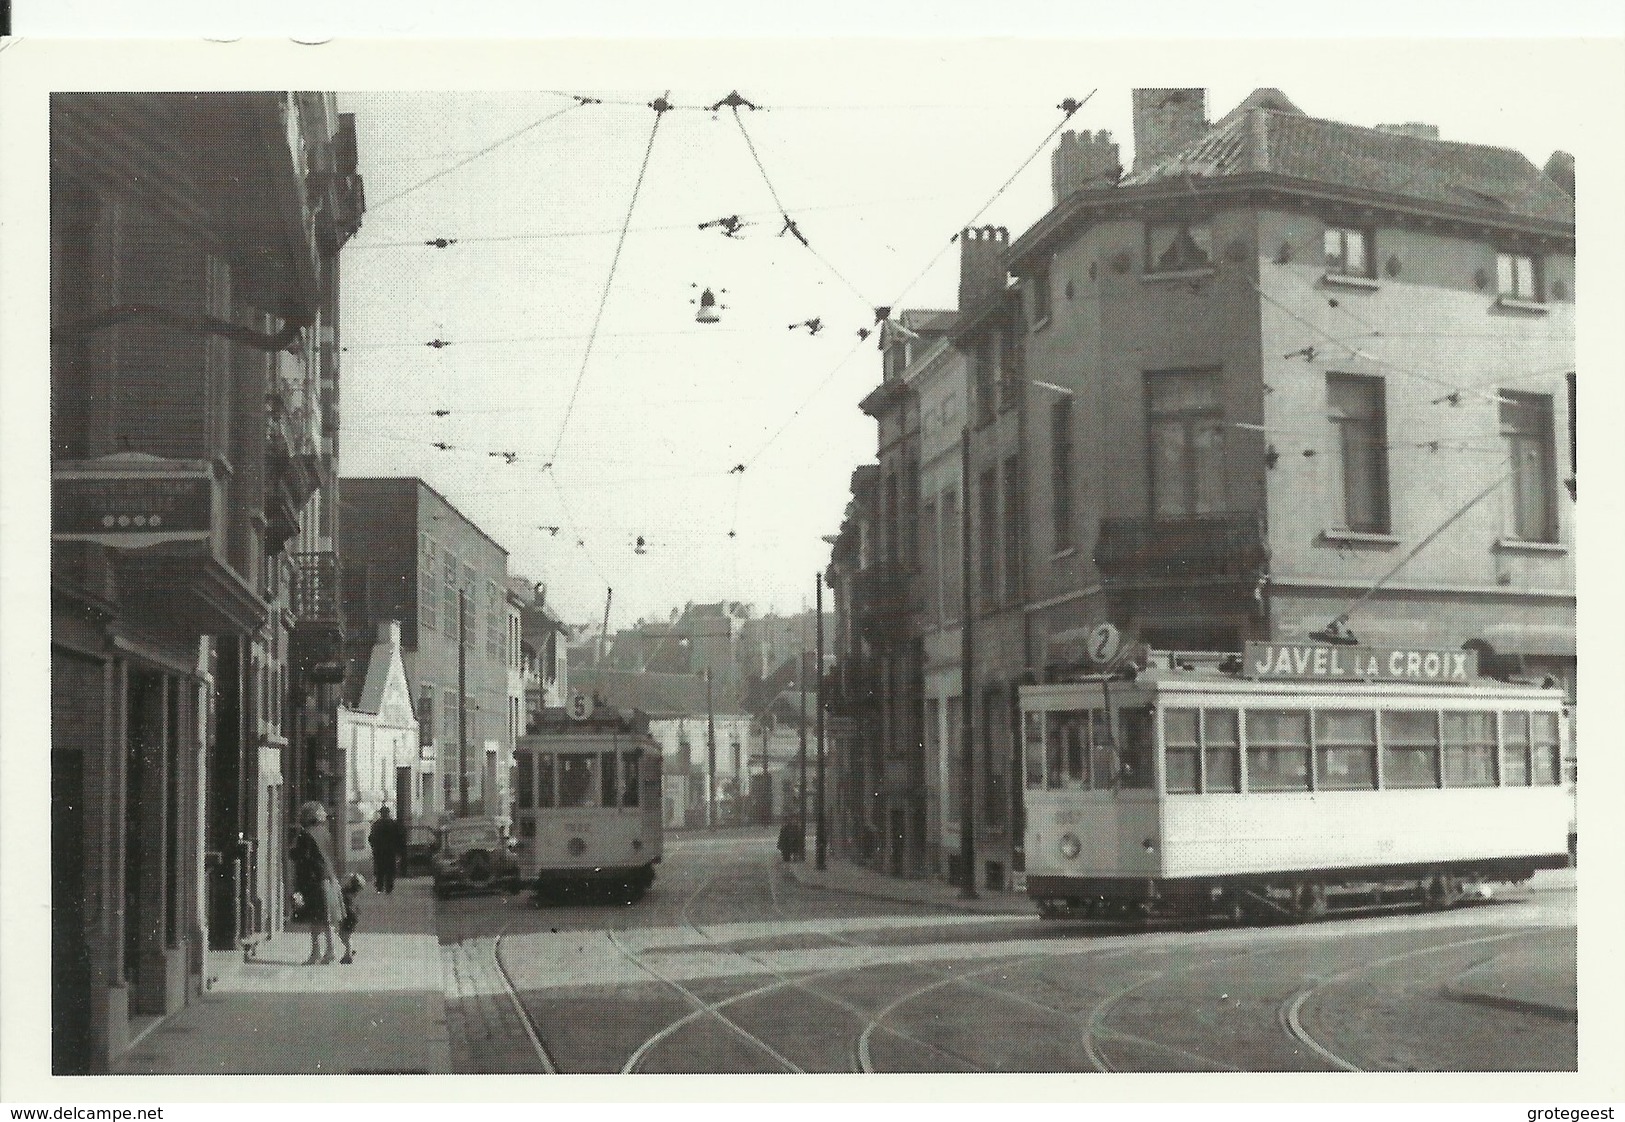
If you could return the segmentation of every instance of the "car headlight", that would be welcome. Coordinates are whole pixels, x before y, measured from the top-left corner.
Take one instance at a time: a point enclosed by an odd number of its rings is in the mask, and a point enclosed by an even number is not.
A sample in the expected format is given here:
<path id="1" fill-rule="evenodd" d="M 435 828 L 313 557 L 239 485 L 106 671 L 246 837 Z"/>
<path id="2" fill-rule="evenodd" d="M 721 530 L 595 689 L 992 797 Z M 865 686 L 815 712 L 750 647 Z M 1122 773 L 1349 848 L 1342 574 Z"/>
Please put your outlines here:
<path id="1" fill-rule="evenodd" d="M 1081 851 L 1081 842 L 1073 833 L 1066 833 L 1060 838 L 1058 846 L 1061 855 L 1068 860 L 1075 859 Z"/>

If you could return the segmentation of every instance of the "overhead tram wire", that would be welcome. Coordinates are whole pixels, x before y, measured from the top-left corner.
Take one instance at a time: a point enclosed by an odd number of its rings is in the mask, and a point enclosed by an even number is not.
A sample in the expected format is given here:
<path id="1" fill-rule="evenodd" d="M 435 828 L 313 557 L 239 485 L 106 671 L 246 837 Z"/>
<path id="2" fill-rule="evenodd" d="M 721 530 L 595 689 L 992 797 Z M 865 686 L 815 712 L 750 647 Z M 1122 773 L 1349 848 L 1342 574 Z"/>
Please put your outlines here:
<path id="1" fill-rule="evenodd" d="M 369 204 L 367 210 L 369 215 L 435 181 L 458 170 L 488 154 L 498 148 L 539 127 L 589 103 L 578 99 L 575 103 L 543 117 L 497 140 L 450 166 L 437 171 L 406 188 L 378 202 Z"/>
<path id="2" fill-rule="evenodd" d="M 577 376 L 568 401 L 552 451 L 547 458 L 549 462 L 556 462 L 588 367 L 631 221 L 646 174 L 661 121 L 671 107 L 666 100 L 668 93 L 648 104 L 655 116 L 633 191 L 615 248 Z"/>

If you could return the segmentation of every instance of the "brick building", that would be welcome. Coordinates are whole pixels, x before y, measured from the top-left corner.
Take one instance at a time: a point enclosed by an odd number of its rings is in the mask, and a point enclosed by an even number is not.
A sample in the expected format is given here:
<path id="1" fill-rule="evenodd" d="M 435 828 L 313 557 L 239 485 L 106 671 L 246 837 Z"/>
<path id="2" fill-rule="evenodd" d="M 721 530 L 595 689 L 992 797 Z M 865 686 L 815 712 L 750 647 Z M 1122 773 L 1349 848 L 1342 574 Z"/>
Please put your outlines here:
<path id="1" fill-rule="evenodd" d="M 144 1026 L 199 997 L 208 949 L 259 937 L 282 924 L 284 827 L 314 778 L 297 750 L 298 697 L 329 688 L 338 668 L 336 619 L 321 607 L 333 590 L 290 556 L 331 532 L 330 490 L 338 414 L 338 252 L 362 220 L 354 122 L 327 93 L 54 94 L 51 101 L 52 831 L 52 1065 L 57 1074 L 106 1072 Z"/>
<path id="2" fill-rule="evenodd" d="M 382 621 L 400 620 L 402 656 L 417 708 L 420 738 L 433 761 L 433 781 L 425 783 L 422 805 L 399 808 L 408 819 L 429 820 L 460 812 L 465 796 L 469 814 L 506 814 L 513 747 L 510 728 L 510 609 L 506 550 L 426 483 L 416 478 L 344 478 L 341 483 L 345 516 L 340 536 L 346 628 L 368 642 Z M 349 653 L 352 667 L 362 663 L 371 647 L 355 644 Z M 459 783 L 459 758 L 465 782 Z"/>

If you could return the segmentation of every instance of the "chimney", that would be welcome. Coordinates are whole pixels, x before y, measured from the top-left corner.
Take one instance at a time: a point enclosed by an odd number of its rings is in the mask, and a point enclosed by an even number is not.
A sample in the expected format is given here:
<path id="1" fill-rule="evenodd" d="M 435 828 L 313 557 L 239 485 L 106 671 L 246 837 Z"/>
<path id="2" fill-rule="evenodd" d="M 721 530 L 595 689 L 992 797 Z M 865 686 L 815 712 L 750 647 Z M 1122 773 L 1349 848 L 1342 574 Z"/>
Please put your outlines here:
<path id="1" fill-rule="evenodd" d="M 1208 128 L 1205 111 L 1205 90 L 1200 88 L 1151 88 L 1133 90 L 1134 171 L 1138 172 L 1194 144 L 1202 138 Z"/>
<path id="2" fill-rule="evenodd" d="M 1079 134 L 1069 130 L 1062 134 L 1060 141 L 1052 153 L 1052 183 L 1055 206 L 1074 192 L 1092 185 L 1098 186 L 1116 182 L 1122 173 L 1118 146 L 1112 139 L 1110 131 L 1102 130 L 1095 135 L 1085 131 Z"/>
<path id="3" fill-rule="evenodd" d="M 1377 131 L 1392 134 L 1431 140 L 1439 140 L 1439 129 L 1437 125 L 1418 122 L 1380 124 L 1375 126 Z"/>
<path id="4" fill-rule="evenodd" d="M 377 644 L 395 648 L 399 648 L 401 640 L 400 622 L 392 620 L 379 622 L 377 630 Z"/>
<path id="5" fill-rule="evenodd" d="M 959 235 L 961 250 L 958 308 L 963 311 L 1004 289 L 1007 275 L 1005 256 L 1009 247 L 1009 232 L 1005 227 L 989 226 L 964 228 Z"/>

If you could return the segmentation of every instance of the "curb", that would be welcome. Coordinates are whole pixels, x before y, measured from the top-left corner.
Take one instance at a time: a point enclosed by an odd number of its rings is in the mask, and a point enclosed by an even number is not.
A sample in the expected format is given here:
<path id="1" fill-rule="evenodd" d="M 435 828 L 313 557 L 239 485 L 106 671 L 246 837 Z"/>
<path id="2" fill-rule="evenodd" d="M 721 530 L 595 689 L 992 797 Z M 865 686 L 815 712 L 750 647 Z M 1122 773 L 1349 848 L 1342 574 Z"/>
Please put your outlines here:
<path id="1" fill-rule="evenodd" d="M 1001 911 L 971 906 L 964 902 L 956 900 L 923 899 L 879 890 L 852 886 L 839 886 L 815 880 L 804 880 L 792 870 L 786 868 L 785 877 L 802 886 L 860 898 L 915 905 L 925 907 L 944 907 L 969 914 L 1019 917 L 1029 914 L 1024 911 Z"/>
<path id="2" fill-rule="evenodd" d="M 1450 983 L 1443 988 L 1443 993 L 1447 998 L 1462 1002 L 1541 1016 L 1556 1020 L 1578 1022 L 1578 1010 L 1545 1002 L 1467 990 Z"/>

